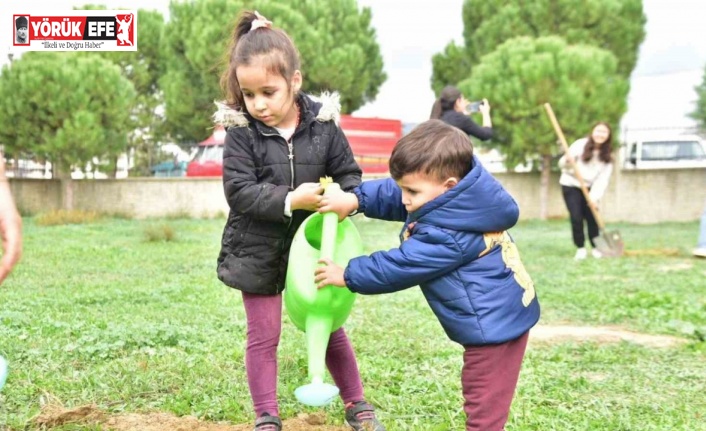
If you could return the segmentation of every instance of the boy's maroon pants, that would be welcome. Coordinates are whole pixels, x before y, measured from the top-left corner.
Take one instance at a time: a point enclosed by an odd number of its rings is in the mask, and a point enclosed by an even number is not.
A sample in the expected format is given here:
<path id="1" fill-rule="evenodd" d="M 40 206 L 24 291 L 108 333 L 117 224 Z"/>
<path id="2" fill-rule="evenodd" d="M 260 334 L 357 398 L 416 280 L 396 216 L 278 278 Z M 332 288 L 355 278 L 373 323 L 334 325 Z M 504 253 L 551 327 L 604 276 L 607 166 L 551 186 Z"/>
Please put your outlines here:
<path id="1" fill-rule="evenodd" d="M 466 431 L 499 431 L 503 430 L 508 417 L 529 335 L 529 331 L 516 339 L 502 344 L 479 346 L 466 346 L 464 353 L 464 364 L 462 370 L 462 385 L 464 400 L 464 410 L 467 416 Z"/>

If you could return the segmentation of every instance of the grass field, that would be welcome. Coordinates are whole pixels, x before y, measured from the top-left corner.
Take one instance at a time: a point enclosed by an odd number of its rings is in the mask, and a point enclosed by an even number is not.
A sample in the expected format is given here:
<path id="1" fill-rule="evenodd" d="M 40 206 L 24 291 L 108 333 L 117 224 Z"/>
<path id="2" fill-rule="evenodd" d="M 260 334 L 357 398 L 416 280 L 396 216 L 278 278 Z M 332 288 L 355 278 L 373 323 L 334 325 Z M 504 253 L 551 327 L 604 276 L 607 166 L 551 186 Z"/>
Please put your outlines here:
<path id="1" fill-rule="evenodd" d="M 214 272 L 223 222 L 215 220 L 102 220 L 86 225 L 40 226 L 32 219 L 26 219 L 24 258 L 0 291 L 0 352 L 11 364 L 11 374 L 0 396 L 0 430 L 32 430 L 43 399 L 52 396 L 71 407 L 94 403 L 109 413 L 161 411 L 194 416 L 207 421 L 251 422 L 251 406 L 243 366 L 245 323 L 239 294 L 221 285 Z M 627 342 L 579 341 L 531 342 L 507 430 L 641 430 L 706 430 L 706 262 L 689 256 L 696 239 L 698 224 L 618 225 L 628 248 L 639 255 L 574 263 L 568 221 L 520 223 L 512 232 L 535 283 L 543 312 L 541 325 L 613 326 L 646 334 L 672 335 L 687 341 L 679 345 L 656 347 Z M 359 298 L 346 326 L 356 348 L 367 395 L 390 430 L 461 430 L 464 422 L 460 385 L 461 348 L 448 340 L 417 288 L 393 295 Z M 284 418 L 315 410 L 296 403 L 292 390 L 306 381 L 306 355 L 302 335 L 286 319 L 280 349 L 280 407 Z M 395 246 L 399 225 L 359 219 L 358 224 L 369 251 Z M 338 401 L 323 410 L 329 424 L 342 424 L 342 405 Z M 147 235 L 164 227 L 174 235 L 173 241 L 146 241 Z M 54 430 L 100 430 L 98 425 L 63 425 Z M 676 256 L 661 254 L 669 248 Z"/>

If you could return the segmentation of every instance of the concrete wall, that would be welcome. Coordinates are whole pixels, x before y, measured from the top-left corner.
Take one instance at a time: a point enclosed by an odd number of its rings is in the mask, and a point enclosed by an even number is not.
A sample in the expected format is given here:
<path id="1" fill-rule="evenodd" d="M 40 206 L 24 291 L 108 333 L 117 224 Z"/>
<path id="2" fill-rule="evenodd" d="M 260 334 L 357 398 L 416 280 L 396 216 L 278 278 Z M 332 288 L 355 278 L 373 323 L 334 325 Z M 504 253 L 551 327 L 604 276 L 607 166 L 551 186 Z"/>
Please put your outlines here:
<path id="1" fill-rule="evenodd" d="M 184 215 L 195 217 L 212 217 L 227 214 L 228 208 L 220 179 L 166 178 L 131 178 L 116 180 L 73 180 L 74 208 L 129 216 L 139 218 Z M 706 202 L 706 169 L 674 169 L 670 170 L 616 170 L 600 208 L 606 221 L 624 221 L 640 223 L 653 223 L 665 221 L 691 221 L 699 218 Z M 18 206 L 23 213 L 33 214 L 60 208 L 65 184 L 57 180 L 13 179 L 11 185 Z M 495 175 L 519 203 L 523 219 L 539 218 L 539 173 L 500 173 Z M 566 218 L 567 214 L 558 183 L 558 175 L 553 175 L 550 182 L 548 213 L 549 218 Z"/>

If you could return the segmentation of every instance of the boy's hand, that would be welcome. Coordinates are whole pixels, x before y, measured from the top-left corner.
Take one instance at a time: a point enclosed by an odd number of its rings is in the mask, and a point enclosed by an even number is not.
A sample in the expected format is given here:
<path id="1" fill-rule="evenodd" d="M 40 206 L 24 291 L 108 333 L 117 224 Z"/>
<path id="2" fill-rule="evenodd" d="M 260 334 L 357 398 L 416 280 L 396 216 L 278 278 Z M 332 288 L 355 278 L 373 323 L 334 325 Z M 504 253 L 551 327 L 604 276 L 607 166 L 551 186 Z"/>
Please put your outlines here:
<path id="1" fill-rule="evenodd" d="M 338 214 L 339 222 L 344 219 L 354 211 L 357 210 L 359 205 L 357 197 L 354 193 L 336 193 L 324 196 L 318 209 L 318 213 L 334 212 Z"/>
<path id="2" fill-rule="evenodd" d="M 311 211 L 316 211 L 320 205 L 324 188 L 318 183 L 303 183 L 294 190 L 291 194 L 291 199 L 290 203 L 292 211 L 299 209 Z"/>
<path id="3" fill-rule="evenodd" d="M 317 284 L 317 288 L 322 288 L 328 285 L 332 285 L 338 287 L 346 287 L 344 276 L 344 269 L 329 259 L 320 259 L 318 262 L 325 265 L 315 269 L 315 281 Z"/>

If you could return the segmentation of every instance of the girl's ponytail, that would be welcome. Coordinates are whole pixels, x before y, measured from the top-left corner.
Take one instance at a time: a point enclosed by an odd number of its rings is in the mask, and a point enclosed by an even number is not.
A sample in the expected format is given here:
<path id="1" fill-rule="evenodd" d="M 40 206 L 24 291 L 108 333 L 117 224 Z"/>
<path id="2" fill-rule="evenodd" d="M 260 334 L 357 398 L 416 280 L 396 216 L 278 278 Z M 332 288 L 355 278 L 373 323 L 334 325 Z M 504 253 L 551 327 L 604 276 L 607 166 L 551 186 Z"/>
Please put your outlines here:
<path id="1" fill-rule="evenodd" d="M 434 103 L 430 117 L 430 119 L 440 119 L 443 112 L 454 109 L 454 106 L 457 100 L 463 96 L 460 90 L 455 87 L 450 85 L 443 88 L 438 98 Z"/>
<path id="2" fill-rule="evenodd" d="M 245 11 L 241 13 L 241 14 L 234 28 L 232 38 L 232 46 L 234 47 L 243 36 L 249 32 L 253 22 L 256 18 L 255 13 L 250 11 Z"/>
<path id="3" fill-rule="evenodd" d="M 232 39 L 233 47 L 235 47 L 240 40 L 248 33 L 259 28 L 271 28 L 272 23 L 256 11 L 243 11 L 241 14 L 239 19 L 234 28 Z"/>
<path id="4" fill-rule="evenodd" d="M 441 98 L 437 98 L 434 103 L 432 109 L 430 116 L 430 119 L 440 119 L 442 112 L 442 105 Z"/>

